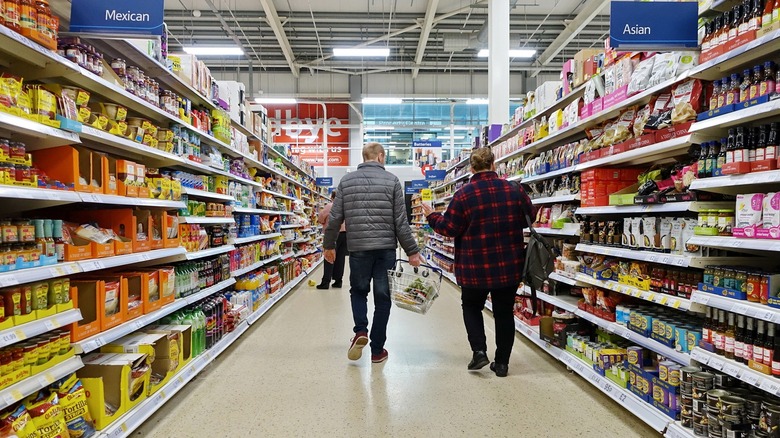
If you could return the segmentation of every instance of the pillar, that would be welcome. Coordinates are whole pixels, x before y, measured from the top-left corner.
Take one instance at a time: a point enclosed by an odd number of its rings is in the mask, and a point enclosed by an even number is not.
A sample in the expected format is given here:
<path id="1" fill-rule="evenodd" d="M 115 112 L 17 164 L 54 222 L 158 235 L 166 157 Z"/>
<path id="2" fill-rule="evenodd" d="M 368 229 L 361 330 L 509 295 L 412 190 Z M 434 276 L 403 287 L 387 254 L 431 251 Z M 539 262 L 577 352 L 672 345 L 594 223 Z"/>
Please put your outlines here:
<path id="1" fill-rule="evenodd" d="M 488 64 L 488 89 L 489 107 L 488 120 L 490 124 L 506 124 L 509 119 L 509 97 L 510 91 L 509 76 L 510 10 L 509 0 L 489 0 L 488 5 L 488 31 L 489 35 L 488 42 L 489 53 Z"/>

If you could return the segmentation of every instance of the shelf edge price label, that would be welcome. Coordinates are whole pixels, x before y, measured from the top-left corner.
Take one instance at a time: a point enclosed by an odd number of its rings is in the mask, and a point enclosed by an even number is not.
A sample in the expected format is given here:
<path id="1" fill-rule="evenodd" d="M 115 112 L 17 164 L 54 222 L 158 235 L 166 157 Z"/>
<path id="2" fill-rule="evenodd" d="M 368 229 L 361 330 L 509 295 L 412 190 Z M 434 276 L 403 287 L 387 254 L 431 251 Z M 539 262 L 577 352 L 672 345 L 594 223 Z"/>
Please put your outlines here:
<path id="1" fill-rule="evenodd" d="M 6 276 L 0 276 L 0 287 L 5 287 L 14 286 L 19 284 L 19 282 L 16 276 L 8 275 Z"/>
<path id="2" fill-rule="evenodd" d="M 0 341 L 4 344 L 9 344 L 17 342 L 20 340 L 16 332 L 12 332 L 4 334 L 0 337 Z"/>
<path id="3" fill-rule="evenodd" d="M 679 257 L 680 258 L 676 258 L 675 261 L 674 265 L 681 267 L 686 265 L 686 259 Z"/>
<path id="4" fill-rule="evenodd" d="M 738 367 L 732 364 L 726 364 L 723 369 L 724 374 L 725 373 L 733 376 L 739 378 L 740 370 Z"/>
<path id="5" fill-rule="evenodd" d="M 759 377 L 753 373 L 747 372 L 740 378 L 744 381 L 754 386 L 758 386 L 757 384 L 759 381 Z"/>
<path id="6" fill-rule="evenodd" d="M 747 312 L 748 308 L 748 306 L 740 304 L 738 304 L 734 306 L 733 305 L 732 312 L 740 314 L 744 314 Z"/>

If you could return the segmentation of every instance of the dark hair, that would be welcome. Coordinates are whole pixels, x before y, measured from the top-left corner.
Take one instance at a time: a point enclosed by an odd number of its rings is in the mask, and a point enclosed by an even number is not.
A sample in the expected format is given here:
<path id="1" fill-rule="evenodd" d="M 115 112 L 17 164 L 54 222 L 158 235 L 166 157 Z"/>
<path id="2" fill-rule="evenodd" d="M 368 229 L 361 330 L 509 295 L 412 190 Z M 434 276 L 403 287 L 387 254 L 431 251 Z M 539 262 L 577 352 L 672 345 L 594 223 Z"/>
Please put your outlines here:
<path id="1" fill-rule="evenodd" d="M 334 189 L 331 193 L 331 200 L 334 200 L 336 196 L 337 191 L 335 190 Z"/>

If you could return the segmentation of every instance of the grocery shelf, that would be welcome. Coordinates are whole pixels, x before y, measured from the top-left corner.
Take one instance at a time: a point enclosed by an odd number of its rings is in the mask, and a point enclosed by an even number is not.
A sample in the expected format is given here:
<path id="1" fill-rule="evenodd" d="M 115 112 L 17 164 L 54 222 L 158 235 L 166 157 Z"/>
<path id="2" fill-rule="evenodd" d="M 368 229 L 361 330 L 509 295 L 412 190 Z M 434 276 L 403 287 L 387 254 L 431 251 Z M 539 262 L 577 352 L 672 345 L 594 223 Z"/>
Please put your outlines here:
<path id="1" fill-rule="evenodd" d="M 571 286 L 576 286 L 581 287 L 587 285 L 584 283 L 579 281 L 565 273 L 557 271 L 550 274 L 549 278 L 558 282 L 567 284 Z"/>
<path id="2" fill-rule="evenodd" d="M 73 309 L 61 312 L 49 317 L 41 318 L 34 321 L 9 328 L 4 330 L 0 330 L 0 348 L 13 344 L 67 325 L 81 320 L 82 316 L 79 309 Z"/>
<path id="3" fill-rule="evenodd" d="M 242 238 L 230 239 L 230 243 L 234 245 L 239 245 L 253 242 L 263 240 L 270 239 L 283 236 L 281 233 L 273 233 L 269 234 L 263 234 Z"/>
<path id="4" fill-rule="evenodd" d="M 739 125 L 743 125 L 753 121 L 780 115 L 780 99 L 776 99 L 765 103 L 738 110 L 719 116 L 714 117 L 698 122 L 693 123 L 690 128 L 690 132 L 710 132 L 716 134 L 722 134 L 728 128 Z"/>
<path id="5" fill-rule="evenodd" d="M 600 375 L 588 364 L 569 352 L 558 348 L 545 341 L 541 340 L 538 327 L 532 327 L 515 318 L 515 326 L 516 330 L 547 353 L 564 364 L 611 398 L 622 407 L 633 414 L 659 432 L 664 431 L 671 420 L 660 411 L 638 397 L 625 388 L 619 387 L 610 380 Z"/>
<path id="6" fill-rule="evenodd" d="M 728 264 L 753 263 L 758 260 L 742 257 L 711 257 L 675 255 L 658 252 L 634 250 L 607 246 L 587 244 L 579 243 L 576 248 L 577 251 L 587 252 L 604 255 L 662 264 L 681 267 L 693 267 L 702 268 L 708 265 L 715 264 Z"/>
<path id="7" fill-rule="evenodd" d="M 35 145 L 42 148 L 48 148 L 66 145 L 80 144 L 79 135 L 49 126 L 21 117 L 0 111 L 0 134 L 7 136 L 14 141 L 21 141 L 31 146 Z"/>
<path id="8" fill-rule="evenodd" d="M 302 169 L 298 165 L 294 163 L 287 157 L 283 154 L 274 148 L 268 145 L 267 149 L 273 154 L 278 157 L 281 158 L 285 165 L 294 170 L 311 179 L 313 178 Z"/>
<path id="9" fill-rule="evenodd" d="M 675 309 L 702 313 L 706 312 L 704 306 L 690 299 L 681 298 L 662 293 L 657 293 L 640 289 L 614 281 L 609 281 L 599 280 L 581 273 L 576 276 L 577 281 L 627 295 Z"/>
<path id="10" fill-rule="evenodd" d="M 252 272 L 255 270 L 260 268 L 265 265 L 269 264 L 274 261 L 281 259 L 281 255 L 277 254 L 277 255 L 267 259 L 259 261 L 249 266 L 231 272 L 232 277 L 238 277 L 245 274 Z"/>
<path id="11" fill-rule="evenodd" d="M 471 172 L 467 172 L 449 181 L 443 182 L 443 183 L 432 188 L 432 191 L 438 191 L 454 184 L 462 180 L 470 178 L 473 174 Z"/>
<path id="12" fill-rule="evenodd" d="M 117 419 L 116 421 L 100 432 L 99 437 L 112 438 L 128 437 L 169 400 L 200 373 L 241 336 L 249 328 L 245 320 L 235 327 L 234 331 L 227 334 L 210 349 L 195 357 L 186 365 L 165 385 L 154 394 Z"/>
<path id="13" fill-rule="evenodd" d="M 443 198 L 435 200 L 434 203 L 435 204 L 444 204 L 448 202 L 452 199 L 454 195 L 451 194 Z"/>
<path id="14" fill-rule="evenodd" d="M 121 196 L 83 193 L 78 193 L 81 202 L 90 203 L 114 205 L 135 206 L 150 208 L 181 209 L 186 208 L 186 204 L 182 201 L 164 200 L 145 198 L 137 198 Z"/>
<path id="15" fill-rule="evenodd" d="M 14 201 L 5 203 L 4 208 L 4 212 L 11 212 L 31 210 L 72 203 L 77 203 L 81 201 L 79 194 L 73 191 L 56 190 L 7 185 L 0 185 L 0 199 L 6 199 Z"/>
<path id="16" fill-rule="evenodd" d="M 44 372 L 33 375 L 0 391 L 0 409 L 3 409 L 21 400 L 25 397 L 32 394 L 73 373 L 84 366 L 80 357 L 75 356 L 53 366 Z"/>
<path id="17" fill-rule="evenodd" d="M 232 277 L 204 290 L 189 296 L 176 299 L 175 301 L 157 310 L 121 324 L 113 328 L 72 344 L 75 347 L 78 354 L 88 353 L 140 329 L 165 317 L 188 305 L 201 300 L 232 285 L 237 281 Z"/>
<path id="18" fill-rule="evenodd" d="M 534 230 L 541 235 L 557 236 L 568 237 L 573 237 L 580 236 L 580 229 L 579 224 L 566 224 L 569 225 L 575 225 L 573 226 L 568 226 L 561 229 L 555 229 L 547 227 L 534 227 Z M 523 228 L 524 233 L 530 233 L 530 228 Z"/>
<path id="19" fill-rule="evenodd" d="M 235 207 L 233 210 L 234 213 L 257 214 L 276 215 L 293 215 L 296 213 L 286 211 L 274 210 L 270 210 L 253 208 L 239 207 Z"/>
<path id="20" fill-rule="evenodd" d="M 688 429 L 683 427 L 680 422 L 675 421 L 669 424 L 664 435 L 665 438 L 696 438 L 692 431 L 692 429 Z"/>
<path id="21" fill-rule="evenodd" d="M 780 30 L 776 30 L 758 38 L 731 51 L 701 64 L 689 70 L 687 76 L 711 81 L 722 78 L 725 74 L 733 71 L 737 71 L 740 67 L 753 66 L 756 62 L 769 55 L 777 52 L 777 44 L 768 44 L 780 38 Z"/>
<path id="22" fill-rule="evenodd" d="M 745 365 L 708 351 L 699 347 L 695 347 L 691 354 L 691 358 L 696 361 L 729 375 L 760 389 L 776 396 L 780 396 L 780 379 L 758 372 Z"/>
<path id="23" fill-rule="evenodd" d="M 470 156 L 466 156 L 468 157 L 462 159 L 453 165 L 449 167 L 446 169 L 446 173 L 448 173 L 457 168 L 465 164 L 470 162 Z"/>
<path id="24" fill-rule="evenodd" d="M 517 174 L 506 178 L 507 181 L 515 181 L 522 180 L 524 175 L 521 173 L 522 174 Z"/>
<path id="25" fill-rule="evenodd" d="M 697 179 L 693 181 L 690 188 L 694 190 L 728 194 L 737 194 L 749 192 L 754 186 L 757 190 L 761 190 L 763 185 L 769 185 L 780 186 L 780 170 L 771 170 L 773 171 L 753 172 L 747 174 L 716 177 Z M 764 190 L 768 187 L 763 187 Z"/>
<path id="26" fill-rule="evenodd" d="M 668 347 L 652 339 L 632 331 L 623 325 L 605 320 L 594 315 L 578 309 L 576 313 L 579 317 L 588 321 L 608 331 L 626 339 L 638 345 L 642 346 L 662 355 L 682 365 L 689 365 L 691 357 L 689 354 L 676 351 L 673 347 Z"/>
<path id="27" fill-rule="evenodd" d="M 195 252 L 188 252 L 184 254 L 186 260 L 194 260 L 212 256 L 226 253 L 232 251 L 236 249 L 233 245 L 229 244 L 228 245 L 224 245 L 214 248 L 207 249 Z"/>
<path id="28" fill-rule="evenodd" d="M 450 242 L 446 241 L 442 238 L 434 234 L 430 234 L 426 236 L 428 237 L 439 242 L 444 246 L 455 248 L 454 242 Z"/>
<path id="29" fill-rule="evenodd" d="M 563 195 L 555 196 L 540 198 L 535 198 L 531 200 L 534 205 L 550 204 L 571 202 L 580 200 L 580 194 L 571 194 L 569 195 Z"/>
<path id="30" fill-rule="evenodd" d="M 285 225 L 280 225 L 279 229 L 290 229 L 303 227 L 303 225 L 301 224 L 287 224 Z"/>
<path id="31" fill-rule="evenodd" d="M 232 224 L 236 222 L 233 216 L 217 217 L 191 216 L 180 216 L 179 219 L 181 223 L 194 224 Z"/>
<path id="32" fill-rule="evenodd" d="M 559 296 L 551 295 L 541 291 L 537 291 L 537 298 L 548 303 L 572 313 L 576 313 L 578 310 L 577 301 L 578 303 L 578 298 L 569 296 Z M 530 289 L 528 286 L 524 286 L 524 292 L 530 294 Z"/>
<path id="33" fill-rule="evenodd" d="M 284 260 L 290 258 L 295 257 L 295 252 L 289 251 L 291 252 L 286 252 L 282 254 L 281 254 L 280 258 Z"/>
<path id="34" fill-rule="evenodd" d="M 748 250 L 749 251 L 755 251 L 780 252 L 780 240 L 769 239 L 739 238 L 723 236 L 694 236 L 688 240 L 688 244 L 708 247 L 728 249 L 736 251 Z"/>
<path id="35" fill-rule="evenodd" d="M 755 303 L 744 300 L 739 300 L 697 290 L 691 295 L 691 301 L 700 305 L 713 307 L 725 310 L 731 312 L 776 323 L 780 323 L 780 309 L 767 306 L 759 303 Z"/>
<path id="36" fill-rule="evenodd" d="M 558 176 L 571 173 L 575 171 L 575 166 L 572 166 L 554 171 L 548 172 L 543 174 L 528 176 L 520 179 L 523 184 L 527 184 L 533 182 L 552 178 Z"/>
<path id="37" fill-rule="evenodd" d="M 298 198 L 292 196 L 284 195 L 284 194 L 265 189 L 263 189 L 259 191 L 259 192 L 271 194 L 272 196 L 290 200 L 298 200 Z"/>
<path id="38" fill-rule="evenodd" d="M 135 264 L 143 263 L 156 260 L 160 260 L 185 255 L 185 250 L 181 246 L 176 248 L 162 249 L 116 256 L 86 260 L 77 262 L 81 272 L 88 272 Z"/>
<path id="39" fill-rule="evenodd" d="M 587 215 L 635 214 L 685 212 L 689 211 L 694 212 L 710 209 L 714 209 L 733 208 L 735 202 L 695 202 L 673 202 L 658 204 L 630 205 L 618 206 L 582 207 L 577 208 L 576 214 Z"/>
<path id="40" fill-rule="evenodd" d="M 64 262 L 51 265 L 33 268 L 14 270 L 0 273 L 0 287 L 8 287 L 17 285 L 51 279 L 70 275 L 82 272 L 82 269 L 78 262 Z"/>
<path id="41" fill-rule="evenodd" d="M 426 244 L 426 247 L 438 253 L 439 254 L 444 256 L 449 259 L 454 260 L 455 258 L 454 254 L 447 253 L 442 250 Z"/>
<path id="42" fill-rule="evenodd" d="M 224 194 L 220 194 L 203 190 L 191 188 L 183 188 L 183 192 L 189 196 L 198 198 L 209 199 L 220 201 L 235 201 L 235 197 Z"/>
<path id="43" fill-rule="evenodd" d="M 291 281 L 278 292 L 272 296 L 247 318 L 247 322 L 251 325 L 258 321 L 268 310 L 281 300 L 295 287 L 321 264 L 323 259 L 321 259 L 314 264 L 309 270 L 309 272 L 305 272 Z"/>
<path id="44" fill-rule="evenodd" d="M 667 161 L 675 156 L 686 154 L 688 149 L 691 144 L 697 144 L 716 137 L 699 134 L 689 134 L 683 136 L 613 155 L 600 158 L 576 165 L 574 170 L 581 171 L 595 167 L 625 163 L 637 164 L 641 164 L 653 162 Z M 679 155 L 674 153 L 679 151 Z"/>

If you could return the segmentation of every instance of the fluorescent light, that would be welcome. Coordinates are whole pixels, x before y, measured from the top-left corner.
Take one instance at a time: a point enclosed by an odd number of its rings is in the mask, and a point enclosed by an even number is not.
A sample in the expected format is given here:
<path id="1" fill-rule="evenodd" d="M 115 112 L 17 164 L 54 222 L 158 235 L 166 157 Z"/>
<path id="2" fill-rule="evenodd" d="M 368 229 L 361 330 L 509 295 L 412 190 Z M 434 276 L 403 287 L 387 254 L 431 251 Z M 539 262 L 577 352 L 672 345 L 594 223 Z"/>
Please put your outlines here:
<path id="1" fill-rule="evenodd" d="M 364 138 L 381 139 L 390 139 L 391 137 L 392 136 L 384 135 L 374 135 L 366 134 L 365 133 Z"/>
<path id="2" fill-rule="evenodd" d="M 389 48 L 334 48 L 333 51 L 334 56 L 349 57 L 389 57 Z"/>
<path id="3" fill-rule="evenodd" d="M 466 100 L 466 104 L 472 105 L 479 104 L 488 104 L 489 102 L 489 100 L 488 99 L 480 98 L 475 98 L 473 99 L 468 99 Z"/>
<path id="4" fill-rule="evenodd" d="M 509 50 L 509 58 L 532 58 L 536 54 L 537 50 L 527 49 L 518 49 L 514 50 Z M 485 58 L 489 56 L 489 49 L 483 49 L 479 51 L 477 56 L 480 57 Z"/>
<path id="5" fill-rule="evenodd" d="M 402 104 L 403 102 L 402 98 L 383 97 L 376 97 L 370 98 L 363 98 L 362 101 L 363 104 Z"/>
<path id="6" fill-rule="evenodd" d="M 245 54 L 241 48 L 233 46 L 190 46 L 188 47 L 183 47 L 184 51 L 189 54 L 199 56 L 240 56 Z"/>
<path id="7" fill-rule="evenodd" d="M 298 101 L 294 98 L 255 98 L 255 102 L 259 104 L 296 104 Z"/>
<path id="8" fill-rule="evenodd" d="M 372 125 L 367 125 L 366 128 L 368 130 L 393 130 L 396 128 L 392 126 Z"/>

